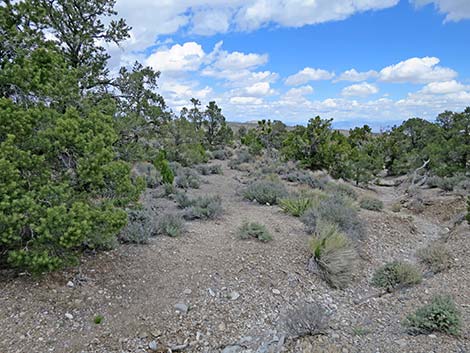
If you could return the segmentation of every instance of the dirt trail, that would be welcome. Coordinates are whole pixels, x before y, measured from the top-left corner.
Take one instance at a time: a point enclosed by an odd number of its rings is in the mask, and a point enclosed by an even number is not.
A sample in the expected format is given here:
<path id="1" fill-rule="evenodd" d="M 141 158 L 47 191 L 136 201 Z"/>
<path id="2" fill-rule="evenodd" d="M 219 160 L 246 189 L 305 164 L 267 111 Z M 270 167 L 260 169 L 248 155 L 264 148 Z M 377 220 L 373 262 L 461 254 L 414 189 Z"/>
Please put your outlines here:
<path id="1" fill-rule="evenodd" d="M 142 247 L 126 245 L 110 252 L 86 257 L 79 271 L 71 270 L 49 275 L 41 279 L 5 277 L 1 279 L 0 296 L 0 352 L 148 352 L 149 342 L 156 341 L 161 348 L 167 345 L 184 347 L 183 352 L 242 352 L 273 353 L 282 337 L 281 317 L 286 308 L 297 302 L 311 301 L 321 302 L 333 312 L 331 327 L 327 335 L 284 342 L 284 352 L 467 352 L 469 342 L 444 336 L 433 338 L 407 336 L 399 324 L 405 313 L 411 312 L 420 302 L 445 285 L 458 291 L 457 303 L 465 303 L 470 293 L 464 280 L 468 265 L 464 264 L 455 271 L 457 279 L 452 273 L 433 278 L 417 288 L 356 305 L 354 301 L 375 292 L 368 283 L 372 272 L 386 261 L 403 258 L 412 260 L 416 249 L 445 230 L 446 224 L 426 214 L 416 216 L 406 211 L 395 214 L 389 208 L 402 195 L 394 188 L 377 188 L 375 195 L 387 204 L 384 212 L 361 211 L 361 216 L 367 223 L 368 241 L 363 245 L 368 255 L 350 288 L 344 291 L 331 290 L 321 279 L 305 270 L 308 257 L 308 237 L 300 221 L 281 212 L 278 207 L 262 206 L 242 200 L 237 191 L 248 178 L 246 173 L 229 169 L 223 162 L 224 175 L 206 176 L 200 190 L 190 190 L 191 195 L 221 195 L 225 211 L 224 216 L 216 221 L 198 221 L 188 223 L 186 234 L 179 238 L 158 237 Z M 240 240 L 235 232 L 244 220 L 265 223 L 275 239 L 268 243 Z M 151 192 L 146 198 L 158 212 L 176 209 L 173 203 L 153 197 Z M 175 307 L 179 303 L 189 308 L 186 314 L 177 313 Z M 93 324 L 93 317 L 100 314 L 105 318 L 101 325 Z M 68 281 L 73 281 L 73 287 L 66 286 Z M 470 316 L 467 308 L 463 317 Z M 74 317 L 68 320 L 66 313 Z"/>

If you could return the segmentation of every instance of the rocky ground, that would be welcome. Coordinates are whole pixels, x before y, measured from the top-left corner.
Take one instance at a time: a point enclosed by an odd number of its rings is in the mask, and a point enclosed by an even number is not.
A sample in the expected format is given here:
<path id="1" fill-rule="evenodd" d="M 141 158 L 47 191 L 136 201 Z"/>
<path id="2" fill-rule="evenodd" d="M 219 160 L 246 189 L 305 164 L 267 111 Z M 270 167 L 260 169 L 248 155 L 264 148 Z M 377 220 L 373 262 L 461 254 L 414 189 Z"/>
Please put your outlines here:
<path id="1" fill-rule="evenodd" d="M 420 352 L 470 352 L 470 295 L 469 226 L 462 224 L 454 227 L 455 216 L 465 207 L 459 196 L 432 190 L 424 190 L 424 210 L 418 213 L 406 208 L 408 200 L 403 190 L 398 187 L 375 187 L 359 192 L 384 200 L 384 212 L 360 211 L 367 228 L 367 238 L 362 245 L 362 260 L 353 285 L 344 291 L 332 290 L 318 277 L 306 270 L 309 257 L 308 236 L 299 220 L 285 214 L 276 206 L 263 206 L 242 200 L 237 192 L 249 178 L 248 173 L 229 169 L 223 161 L 224 175 L 205 176 L 200 189 L 190 191 L 191 195 L 218 195 L 222 196 L 225 213 L 218 221 L 189 221 L 185 235 L 179 238 L 159 237 L 151 239 L 150 244 L 137 246 L 124 245 L 110 252 L 86 255 L 80 267 L 36 278 L 25 275 L 0 274 L 0 352 L 169 352 L 258 352 L 357 352 L 365 353 Z M 382 296 L 369 283 L 373 270 L 388 261 L 404 259 L 416 262 L 415 250 L 440 237 L 445 238 L 454 258 L 453 268 L 435 275 L 427 275 L 422 283 L 413 287 Z M 401 325 L 402 319 L 437 293 L 451 294 L 462 313 L 463 329 L 460 338 L 440 334 L 409 336 Z M 329 327 L 324 335 L 292 339 L 284 334 L 282 318 L 290 306 L 304 302 L 317 302 L 329 308 L 332 316 Z M 235 231 L 245 220 L 265 223 L 275 239 L 267 243 L 239 239 Z M 148 191 L 144 201 L 158 211 L 176 208 L 172 201 L 156 198 L 156 191 Z M 401 212 L 392 212 L 392 207 L 401 202 L 403 206 Z M 102 323 L 94 324 L 94 318 L 99 315 L 103 317 Z"/>

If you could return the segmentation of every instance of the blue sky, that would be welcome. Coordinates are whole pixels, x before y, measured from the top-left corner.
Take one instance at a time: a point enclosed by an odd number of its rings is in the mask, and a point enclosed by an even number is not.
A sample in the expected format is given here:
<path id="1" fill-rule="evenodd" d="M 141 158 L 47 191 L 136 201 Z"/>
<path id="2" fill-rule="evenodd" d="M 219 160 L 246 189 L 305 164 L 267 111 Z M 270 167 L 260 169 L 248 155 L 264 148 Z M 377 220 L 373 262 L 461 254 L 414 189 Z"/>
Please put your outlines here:
<path id="1" fill-rule="evenodd" d="M 229 121 L 249 121 L 263 118 L 278 119 L 290 124 L 300 124 L 317 115 L 333 119 L 336 127 L 350 127 L 366 123 L 378 130 L 415 116 L 432 120 L 442 110 L 461 110 L 470 105 L 470 48 L 468 44 L 470 29 L 470 0 L 234 0 L 230 1 L 210 0 L 171 1 L 167 0 L 117 0 L 118 13 L 133 27 L 132 36 L 121 48 L 111 48 L 113 66 L 129 65 L 136 59 L 161 71 L 160 91 L 172 109 L 177 112 L 193 97 L 199 98 L 204 104 L 216 99 Z"/>

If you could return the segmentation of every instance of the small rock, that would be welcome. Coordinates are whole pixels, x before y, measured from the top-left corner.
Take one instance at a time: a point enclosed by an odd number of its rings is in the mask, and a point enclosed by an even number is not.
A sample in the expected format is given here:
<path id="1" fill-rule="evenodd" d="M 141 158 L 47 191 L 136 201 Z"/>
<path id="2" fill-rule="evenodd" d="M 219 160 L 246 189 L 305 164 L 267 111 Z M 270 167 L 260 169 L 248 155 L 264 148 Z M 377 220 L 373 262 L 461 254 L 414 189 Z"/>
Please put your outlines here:
<path id="1" fill-rule="evenodd" d="M 148 348 L 152 351 L 157 351 L 158 346 L 156 341 L 152 341 L 148 344 Z"/>
<path id="2" fill-rule="evenodd" d="M 74 283 L 72 281 L 68 281 L 67 283 L 67 287 L 72 288 L 74 287 Z"/>
<path id="3" fill-rule="evenodd" d="M 434 334 L 429 334 L 428 337 L 432 338 L 436 338 L 438 337 Z"/>
<path id="4" fill-rule="evenodd" d="M 236 353 L 241 351 L 242 347 L 238 345 L 229 345 L 231 346 L 226 346 L 222 351 L 221 353 Z"/>
<path id="5" fill-rule="evenodd" d="M 189 289 L 185 289 L 183 292 L 183 294 L 188 295 L 190 295 L 192 292 L 192 290 L 188 288 Z"/>
<path id="6" fill-rule="evenodd" d="M 74 316 L 73 318 L 73 315 L 67 312 L 66 314 L 65 312 L 65 317 L 70 320 L 73 320 Z"/>
<path id="7" fill-rule="evenodd" d="M 240 296 L 240 294 L 238 292 L 234 291 L 232 291 L 229 295 L 229 296 L 231 300 L 235 300 L 239 298 Z"/>
<path id="8" fill-rule="evenodd" d="M 208 292 L 211 297 L 215 297 L 215 292 L 210 288 L 208 288 Z"/>
<path id="9" fill-rule="evenodd" d="M 281 294 L 280 290 L 276 289 L 272 289 L 272 293 L 276 295 L 280 295 Z"/>
<path id="10" fill-rule="evenodd" d="M 339 339 L 340 338 L 339 334 L 335 333 L 334 333 L 331 335 L 332 339 Z"/>
<path id="11" fill-rule="evenodd" d="M 188 311 L 188 307 L 187 305 L 182 303 L 179 303 L 174 306 L 176 310 L 177 311 L 181 313 L 186 314 Z"/>
<path id="12" fill-rule="evenodd" d="M 227 326 L 223 323 L 220 323 L 218 326 L 219 331 L 225 331 L 226 327 Z"/>
<path id="13" fill-rule="evenodd" d="M 404 348 L 407 344 L 406 340 L 404 339 L 400 339 L 395 342 L 402 348 Z"/>

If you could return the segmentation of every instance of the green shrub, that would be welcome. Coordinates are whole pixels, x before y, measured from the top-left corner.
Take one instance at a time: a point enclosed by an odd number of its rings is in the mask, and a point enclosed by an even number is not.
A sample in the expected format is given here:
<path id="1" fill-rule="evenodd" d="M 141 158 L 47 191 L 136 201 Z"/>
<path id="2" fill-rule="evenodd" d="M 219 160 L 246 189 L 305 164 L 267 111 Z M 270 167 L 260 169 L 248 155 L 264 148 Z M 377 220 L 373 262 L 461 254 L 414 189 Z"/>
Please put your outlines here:
<path id="1" fill-rule="evenodd" d="M 435 176 L 431 176 L 433 177 L 428 178 L 427 183 L 428 186 L 432 188 L 439 188 L 445 191 L 453 191 L 457 186 L 460 183 L 466 179 L 465 176 L 443 177 Z"/>
<path id="2" fill-rule="evenodd" d="M 373 211 L 380 211 L 383 209 L 384 205 L 382 201 L 377 199 L 371 198 L 362 198 L 359 204 L 361 208 Z"/>
<path id="3" fill-rule="evenodd" d="M 422 278 L 422 274 L 416 267 L 411 264 L 406 262 L 395 261 L 386 264 L 378 269 L 374 274 L 371 282 L 373 286 L 386 289 L 386 290 L 391 291 L 399 287 L 407 287 L 421 282 Z"/>
<path id="4" fill-rule="evenodd" d="M 180 188 L 187 189 L 191 188 L 196 189 L 200 187 L 200 179 L 199 177 L 193 169 L 189 168 L 184 168 L 180 169 L 176 178 L 175 179 L 175 186 Z"/>
<path id="5" fill-rule="evenodd" d="M 184 230 L 184 222 L 181 216 L 177 214 L 167 213 L 162 215 L 158 218 L 157 227 L 157 234 L 164 235 L 172 237 L 176 237 L 181 236 Z"/>
<path id="6" fill-rule="evenodd" d="M 164 150 L 160 150 L 158 154 L 156 160 L 155 158 L 154 164 L 155 168 L 161 173 L 163 183 L 168 184 L 172 184 L 174 180 L 174 174 L 167 159 L 166 158 L 166 153 Z"/>
<path id="7" fill-rule="evenodd" d="M 94 323 L 98 325 L 102 323 L 104 319 L 105 318 L 101 315 L 96 315 L 93 320 Z"/>
<path id="8" fill-rule="evenodd" d="M 154 235 L 155 229 L 153 225 L 152 220 L 147 210 L 128 210 L 128 222 L 126 226 L 122 229 L 118 237 L 119 241 L 123 243 L 143 244 L 147 243 L 150 237 Z"/>
<path id="9" fill-rule="evenodd" d="M 310 243 L 310 247 L 314 260 L 318 267 L 320 274 L 331 287 L 340 289 L 344 288 L 352 281 L 352 277 L 357 259 L 357 254 L 347 237 L 339 231 L 338 227 L 334 224 L 322 223 L 315 237 L 313 237 Z"/>
<path id="10" fill-rule="evenodd" d="M 183 216 L 186 220 L 203 219 L 212 219 L 220 217 L 223 213 L 222 202 L 221 198 L 218 196 L 213 196 L 199 197 L 191 199 L 186 196 L 181 196 L 181 193 L 177 201 L 180 207 L 185 209 Z"/>
<path id="11" fill-rule="evenodd" d="M 363 239 L 364 233 L 364 227 L 358 216 L 357 212 L 347 200 L 337 195 L 333 195 L 325 199 L 321 200 L 317 206 L 309 209 L 305 212 L 301 219 L 304 224 L 305 224 L 307 232 L 313 233 L 316 231 L 316 227 L 319 221 L 336 224 L 343 233 L 353 240 Z"/>
<path id="12" fill-rule="evenodd" d="M 250 184 L 243 192 L 243 197 L 248 200 L 257 202 L 261 204 L 265 204 L 274 205 L 278 203 L 281 199 L 287 196 L 287 190 L 283 184 L 278 182 L 266 180 L 262 180 L 260 181 L 256 181 Z"/>
<path id="13" fill-rule="evenodd" d="M 0 98 L 0 254 L 9 266 L 37 273 L 53 270 L 68 264 L 76 264 L 81 251 L 87 248 L 99 249 L 107 246 L 115 241 L 118 234 L 127 221 L 127 214 L 122 208 L 136 202 L 145 185 L 140 177 L 133 183 L 131 177 L 131 166 L 126 162 L 115 160 L 117 156 L 112 146 L 118 138 L 113 128 L 113 117 L 102 112 L 101 107 L 91 108 L 83 113 L 71 107 L 60 113 L 46 107 L 26 108 L 14 104 L 11 100 Z"/>
<path id="14" fill-rule="evenodd" d="M 428 334 L 434 332 L 440 332 L 452 335 L 458 335 L 461 328 L 461 315 L 452 299 L 448 296 L 443 296 L 440 295 L 433 297 L 431 303 L 416 310 L 416 312 L 408 316 L 403 323 L 410 334 Z"/>
<path id="15" fill-rule="evenodd" d="M 266 242 L 272 240 L 272 236 L 264 225 L 254 222 L 244 222 L 240 228 L 239 226 L 238 233 L 241 239 L 249 239 L 253 238 L 258 240 L 262 242 Z"/>
<path id="16" fill-rule="evenodd" d="M 284 212 L 296 217 L 302 216 L 308 209 L 312 207 L 313 203 L 312 199 L 308 198 L 300 197 L 292 198 L 281 199 L 279 203 L 280 207 Z"/>
<path id="17" fill-rule="evenodd" d="M 451 254 L 449 250 L 445 244 L 439 242 L 435 242 L 417 251 L 417 255 L 421 262 L 427 266 L 435 273 L 443 271 L 447 269 L 451 266 L 452 262 L 452 258 Z"/>

